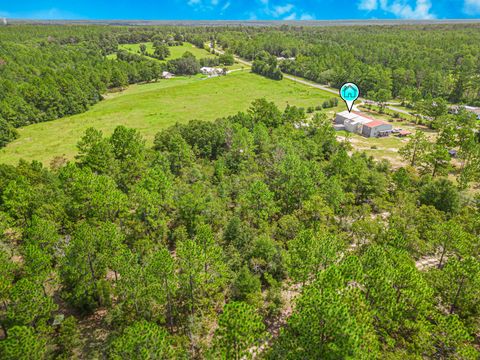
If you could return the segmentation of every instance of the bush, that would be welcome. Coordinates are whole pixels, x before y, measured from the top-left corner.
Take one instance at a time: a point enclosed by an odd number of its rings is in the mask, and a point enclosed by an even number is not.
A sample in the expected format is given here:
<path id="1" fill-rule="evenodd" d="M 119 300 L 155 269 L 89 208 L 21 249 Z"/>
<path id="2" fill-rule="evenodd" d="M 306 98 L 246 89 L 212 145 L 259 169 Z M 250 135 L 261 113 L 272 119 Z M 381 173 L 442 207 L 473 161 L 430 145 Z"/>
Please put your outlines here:
<path id="1" fill-rule="evenodd" d="M 248 267 L 244 266 L 239 272 L 235 280 L 232 285 L 232 299 L 239 301 L 244 301 L 252 305 L 258 305 L 261 299 L 261 282 L 259 277 L 251 273 Z"/>
<path id="2" fill-rule="evenodd" d="M 169 61 L 167 66 L 169 71 L 175 74 L 180 75 L 194 75 L 200 72 L 200 64 L 195 57 L 187 56 L 184 55 L 182 58 L 175 59 Z"/>
<path id="3" fill-rule="evenodd" d="M 16 129 L 10 124 L 6 121 L 4 119 L 0 118 L 0 148 L 4 147 L 5 146 L 10 142 L 14 140 L 18 137 L 18 133 Z"/>
<path id="4" fill-rule="evenodd" d="M 322 105 L 323 108 L 332 108 L 337 106 L 338 104 L 338 98 L 334 97 L 333 97 L 328 100 L 325 100 Z"/>
<path id="5" fill-rule="evenodd" d="M 234 56 L 230 53 L 226 53 L 219 56 L 218 59 L 221 65 L 230 66 L 234 64 L 235 60 L 234 61 Z"/>

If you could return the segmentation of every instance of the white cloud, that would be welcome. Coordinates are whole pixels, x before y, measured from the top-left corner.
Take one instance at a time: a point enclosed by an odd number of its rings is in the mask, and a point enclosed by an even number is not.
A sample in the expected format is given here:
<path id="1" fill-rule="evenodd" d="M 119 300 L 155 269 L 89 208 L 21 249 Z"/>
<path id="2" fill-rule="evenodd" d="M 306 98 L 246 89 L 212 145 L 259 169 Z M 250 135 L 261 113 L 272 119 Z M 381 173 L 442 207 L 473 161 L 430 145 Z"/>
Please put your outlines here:
<path id="1" fill-rule="evenodd" d="M 435 15 L 431 14 L 430 11 L 432 5 L 430 0 L 417 0 L 414 8 L 408 4 L 403 4 L 399 2 L 395 2 L 390 6 L 388 11 L 392 12 L 395 15 L 400 18 L 407 19 L 434 19 Z"/>
<path id="2" fill-rule="evenodd" d="M 290 4 L 285 4 L 287 5 L 280 6 L 276 6 L 273 8 L 272 15 L 277 17 L 285 14 L 290 12 L 294 7 L 294 5 Z"/>
<path id="3" fill-rule="evenodd" d="M 313 20 L 316 18 L 312 15 L 307 13 L 303 13 L 300 17 L 300 20 Z"/>
<path id="4" fill-rule="evenodd" d="M 258 8 L 252 12 L 248 13 L 250 19 L 267 18 L 279 19 L 288 20 L 311 20 L 315 18 L 311 14 L 306 12 L 302 9 L 296 6 L 294 1 L 284 3 L 280 1 L 266 0 L 257 0 Z"/>
<path id="5" fill-rule="evenodd" d="M 296 14 L 294 11 L 293 13 L 283 18 L 283 20 L 296 20 Z"/>
<path id="6" fill-rule="evenodd" d="M 226 10 L 230 7 L 231 3 L 230 2 L 226 2 L 228 3 L 225 3 L 223 7 L 222 6 L 221 11 L 225 11 Z"/>
<path id="7" fill-rule="evenodd" d="M 361 0 L 358 6 L 359 9 L 361 10 L 365 10 L 369 11 L 376 10 L 378 6 L 377 1 L 378 0 Z"/>
<path id="8" fill-rule="evenodd" d="M 416 0 L 413 6 L 406 0 L 394 0 L 392 3 L 388 0 L 361 0 L 358 4 L 358 8 L 361 10 L 371 11 L 380 9 L 385 12 L 393 14 L 398 18 L 407 19 L 433 19 L 437 17 L 430 12 L 432 5 L 431 0 Z M 467 1 L 474 1 L 479 2 L 480 0 L 464 0 Z"/>
<path id="9" fill-rule="evenodd" d="M 465 0 L 464 3 L 464 12 L 469 15 L 473 15 L 480 14 L 480 0 Z"/>

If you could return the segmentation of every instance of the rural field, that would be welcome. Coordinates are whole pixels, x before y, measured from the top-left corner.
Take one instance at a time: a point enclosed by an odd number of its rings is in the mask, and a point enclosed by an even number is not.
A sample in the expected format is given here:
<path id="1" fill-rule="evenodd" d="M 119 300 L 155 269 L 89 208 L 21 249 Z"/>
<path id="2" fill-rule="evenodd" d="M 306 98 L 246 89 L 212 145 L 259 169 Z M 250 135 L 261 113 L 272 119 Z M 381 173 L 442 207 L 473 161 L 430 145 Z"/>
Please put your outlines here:
<path id="1" fill-rule="evenodd" d="M 212 120 L 246 110 L 252 101 L 258 98 L 265 98 L 276 103 L 282 109 L 288 104 L 304 107 L 321 105 L 324 100 L 331 98 L 333 94 L 288 80 L 274 81 L 246 71 L 234 71 L 225 77 L 207 78 L 199 76 L 191 77 L 179 77 L 147 84 L 133 85 L 122 92 L 108 94 L 105 100 L 95 105 L 87 112 L 53 121 L 35 124 L 19 129 L 20 137 L 0 150 L 0 163 L 15 164 L 21 159 L 42 161 L 46 164 L 56 156 L 64 156 L 70 160 L 75 155 L 77 142 L 87 128 L 94 127 L 102 131 L 106 134 L 110 134 L 116 126 L 121 125 L 138 129 L 151 145 L 156 132 L 178 122 L 182 123 L 193 119 L 204 120 Z"/>
<path id="2" fill-rule="evenodd" d="M 184 41 L 183 45 L 177 46 L 173 46 L 169 47 L 170 55 L 163 61 L 166 61 L 174 59 L 179 58 L 187 51 L 191 52 L 195 57 L 199 58 L 211 57 L 215 57 L 215 55 L 209 52 L 204 49 L 199 48 L 192 44 Z M 136 44 L 125 44 L 119 45 L 119 50 L 126 50 L 136 54 L 140 54 L 140 45 L 143 43 L 138 43 Z M 155 50 L 152 42 L 145 42 L 147 53 L 151 53 L 153 54 Z"/>

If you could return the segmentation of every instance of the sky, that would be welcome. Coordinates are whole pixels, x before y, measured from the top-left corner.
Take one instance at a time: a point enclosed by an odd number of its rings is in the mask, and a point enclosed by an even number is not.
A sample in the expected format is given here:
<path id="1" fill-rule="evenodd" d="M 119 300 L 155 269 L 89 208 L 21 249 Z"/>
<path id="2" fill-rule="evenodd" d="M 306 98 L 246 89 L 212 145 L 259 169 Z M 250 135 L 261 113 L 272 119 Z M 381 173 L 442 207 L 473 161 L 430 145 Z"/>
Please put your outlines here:
<path id="1" fill-rule="evenodd" d="M 459 19 L 480 18 L 480 0 L 321 0 L 167 0 L 138 0 L 134 1 L 116 0 L 55 0 L 0 0 L 0 17 L 38 19 L 77 19 L 96 20 L 100 19 L 151 20 L 291 20 L 380 19 Z"/>

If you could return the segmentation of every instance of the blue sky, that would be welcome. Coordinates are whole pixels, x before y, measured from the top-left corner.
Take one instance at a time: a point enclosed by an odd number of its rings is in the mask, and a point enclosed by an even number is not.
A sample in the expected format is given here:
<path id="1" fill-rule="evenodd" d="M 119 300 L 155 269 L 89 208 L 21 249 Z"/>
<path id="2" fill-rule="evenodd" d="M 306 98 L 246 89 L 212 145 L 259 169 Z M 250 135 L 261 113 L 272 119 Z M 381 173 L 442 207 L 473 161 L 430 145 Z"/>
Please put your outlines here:
<path id="1" fill-rule="evenodd" d="M 340 19 L 457 19 L 480 18 L 480 0 L 319 0 L 174 0 L 164 1 L 138 0 L 134 1 L 116 0 L 57 1 L 47 0 L 0 0 L 0 17 L 15 18 L 50 19 L 109 19 L 184 20 L 291 20 L 304 20 L 315 19 L 319 20 Z"/>

